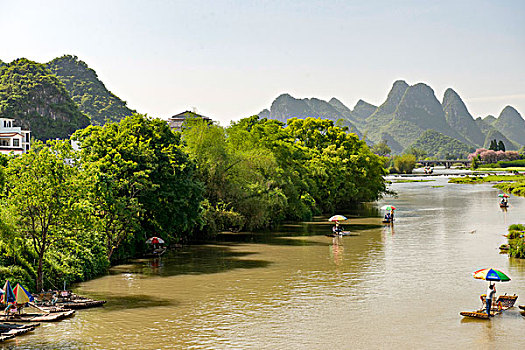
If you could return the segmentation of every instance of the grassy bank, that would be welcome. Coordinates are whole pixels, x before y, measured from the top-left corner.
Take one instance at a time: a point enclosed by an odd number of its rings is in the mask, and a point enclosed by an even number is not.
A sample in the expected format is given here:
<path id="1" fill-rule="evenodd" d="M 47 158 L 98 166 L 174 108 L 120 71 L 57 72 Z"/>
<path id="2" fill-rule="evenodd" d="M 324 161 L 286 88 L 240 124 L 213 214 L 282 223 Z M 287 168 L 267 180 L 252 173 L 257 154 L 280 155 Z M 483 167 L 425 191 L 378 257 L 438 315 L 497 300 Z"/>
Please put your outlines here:
<path id="1" fill-rule="evenodd" d="M 507 235 L 509 247 L 509 256 L 511 257 L 525 259 L 525 225 L 521 224 L 514 224 L 509 227 L 509 234 Z"/>
<path id="2" fill-rule="evenodd" d="M 480 167 L 475 170 L 477 171 L 487 171 L 492 172 L 496 171 L 501 172 L 516 172 L 525 173 L 525 167 Z"/>
<path id="3" fill-rule="evenodd" d="M 525 175 L 489 175 L 485 176 L 470 176 L 454 178 L 449 179 L 449 183 L 466 184 L 472 184 L 490 182 L 495 182 L 494 187 L 499 189 L 507 193 L 511 193 L 518 196 L 525 196 Z"/>
<path id="4" fill-rule="evenodd" d="M 470 184 L 482 183 L 489 182 L 520 182 L 525 181 L 525 175 L 488 175 L 486 176 L 475 176 L 455 177 L 449 179 L 449 183 Z"/>
<path id="5" fill-rule="evenodd" d="M 393 180 L 390 182 L 397 183 L 404 183 L 421 182 L 431 182 L 436 180 L 422 180 L 414 179 L 403 179 L 401 180 Z"/>

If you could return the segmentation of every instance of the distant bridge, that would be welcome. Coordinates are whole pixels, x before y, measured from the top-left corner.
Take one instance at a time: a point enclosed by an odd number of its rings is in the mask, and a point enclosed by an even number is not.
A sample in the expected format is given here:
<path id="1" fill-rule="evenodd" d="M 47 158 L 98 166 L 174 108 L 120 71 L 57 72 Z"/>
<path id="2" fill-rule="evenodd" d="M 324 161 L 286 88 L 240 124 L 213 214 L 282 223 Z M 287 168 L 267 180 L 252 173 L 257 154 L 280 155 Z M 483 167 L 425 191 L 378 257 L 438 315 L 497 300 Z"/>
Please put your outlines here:
<path id="1" fill-rule="evenodd" d="M 435 166 L 442 165 L 446 167 L 444 168 L 451 168 L 452 164 L 460 163 L 468 167 L 471 163 L 471 161 L 467 160 L 421 160 L 416 163 L 418 163 L 425 167 L 429 166 L 433 167 Z"/>

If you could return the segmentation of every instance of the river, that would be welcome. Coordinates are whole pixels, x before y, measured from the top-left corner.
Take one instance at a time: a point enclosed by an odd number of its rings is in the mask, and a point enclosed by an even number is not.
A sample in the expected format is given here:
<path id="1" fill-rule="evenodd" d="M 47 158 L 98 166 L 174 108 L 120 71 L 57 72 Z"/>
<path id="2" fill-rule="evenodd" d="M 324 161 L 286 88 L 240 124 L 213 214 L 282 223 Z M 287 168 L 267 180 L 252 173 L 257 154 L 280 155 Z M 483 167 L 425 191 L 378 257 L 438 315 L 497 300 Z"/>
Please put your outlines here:
<path id="1" fill-rule="evenodd" d="M 139 260 L 114 267 L 108 275 L 76 286 L 77 293 L 105 299 L 109 302 L 102 308 L 78 311 L 73 318 L 54 324 L 44 324 L 34 332 L 1 345 L 7 349 L 288 349 L 415 348 L 512 349 L 525 347 L 525 319 L 516 307 L 490 320 L 463 319 L 458 312 L 478 309 L 481 305 L 479 295 L 486 292 L 487 282 L 471 278 L 473 271 L 487 267 L 502 268 L 513 280 L 497 284 L 498 293 L 520 294 L 517 304 L 525 304 L 525 262 L 499 254 L 498 246 L 507 241 L 503 236 L 511 223 L 525 222 L 525 199 L 511 196 L 509 209 L 504 213 L 498 206 L 498 191 L 489 184 L 469 185 L 448 184 L 446 177 L 436 176 L 428 182 L 393 183 L 390 187 L 399 194 L 343 214 L 351 218 L 347 228 L 360 235 L 335 239 L 323 235 L 332 229 L 323 216 L 309 223 L 286 224 L 274 232 L 224 235 L 216 242 L 176 250 L 158 260 Z M 395 226 L 380 225 L 379 207 L 387 203 L 397 207 Z"/>

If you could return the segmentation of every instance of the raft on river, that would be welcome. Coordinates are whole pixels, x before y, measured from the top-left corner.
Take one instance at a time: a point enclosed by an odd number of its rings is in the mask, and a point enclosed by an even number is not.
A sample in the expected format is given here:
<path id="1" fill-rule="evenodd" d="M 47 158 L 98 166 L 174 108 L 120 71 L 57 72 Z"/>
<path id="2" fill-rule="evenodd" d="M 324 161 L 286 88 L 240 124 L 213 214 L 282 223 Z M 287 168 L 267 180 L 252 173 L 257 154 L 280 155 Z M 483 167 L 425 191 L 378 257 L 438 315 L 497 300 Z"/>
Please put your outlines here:
<path id="1" fill-rule="evenodd" d="M 41 325 L 38 323 L 26 325 L 23 325 L 7 323 L 0 323 L 0 342 L 7 340 L 34 330 L 37 326 Z"/>
<path id="2" fill-rule="evenodd" d="M 61 320 L 72 316 L 75 312 L 75 310 L 64 310 L 60 311 L 45 313 L 24 313 L 8 315 L 0 314 L 0 321 L 23 322 L 53 322 Z"/>
<path id="3" fill-rule="evenodd" d="M 491 308 L 491 316 L 495 316 L 508 309 L 513 307 L 518 297 L 517 295 L 500 295 L 494 304 Z M 483 303 L 483 307 L 479 310 L 468 312 L 460 312 L 460 315 L 467 317 L 471 317 L 483 319 L 487 319 L 489 318 L 486 312 L 486 307 L 485 303 L 486 295 L 482 295 L 481 298 Z"/>
<path id="4" fill-rule="evenodd" d="M 37 300 L 37 305 L 44 307 L 54 307 L 52 306 L 60 307 L 66 309 L 83 309 L 101 306 L 107 302 L 104 300 L 96 300 L 80 296 L 73 293 L 69 291 L 55 291 L 51 292 L 44 292 L 34 296 Z M 57 296 L 55 300 L 52 299 Z"/>
<path id="5" fill-rule="evenodd" d="M 330 237 L 334 237 L 351 236 L 359 236 L 359 234 L 358 233 L 354 233 L 349 231 L 341 231 L 337 233 L 326 234 L 325 236 Z"/>

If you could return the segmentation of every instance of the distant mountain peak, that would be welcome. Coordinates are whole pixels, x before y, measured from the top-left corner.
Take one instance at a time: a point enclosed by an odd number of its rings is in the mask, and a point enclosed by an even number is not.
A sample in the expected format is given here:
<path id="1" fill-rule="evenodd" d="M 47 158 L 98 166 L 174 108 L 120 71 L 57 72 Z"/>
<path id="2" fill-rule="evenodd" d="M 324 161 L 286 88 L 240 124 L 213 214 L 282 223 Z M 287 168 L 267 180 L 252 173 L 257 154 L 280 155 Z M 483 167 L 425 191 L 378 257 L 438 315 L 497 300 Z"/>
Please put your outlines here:
<path id="1" fill-rule="evenodd" d="M 442 104 L 447 123 L 473 145 L 479 147 L 483 146 L 485 140 L 485 136 L 479 126 L 474 120 L 463 101 L 457 92 L 450 88 L 445 91 Z"/>
<path id="2" fill-rule="evenodd" d="M 525 145 L 525 121 L 517 110 L 510 106 L 506 106 L 502 111 L 497 119 L 492 124 L 497 130 L 501 132 L 511 140 L 516 142 L 520 145 Z"/>
<path id="3" fill-rule="evenodd" d="M 368 118 L 371 115 L 376 111 L 378 107 L 367 102 L 361 99 L 355 104 L 354 108 L 353 113 L 357 118 L 364 119 Z"/>
<path id="4" fill-rule="evenodd" d="M 523 120 L 523 119 L 519 112 L 513 107 L 509 105 L 507 105 L 501 112 L 499 117 L 498 119 L 503 117 L 504 118 L 511 118 L 515 119 L 519 118 L 519 119 Z"/>

